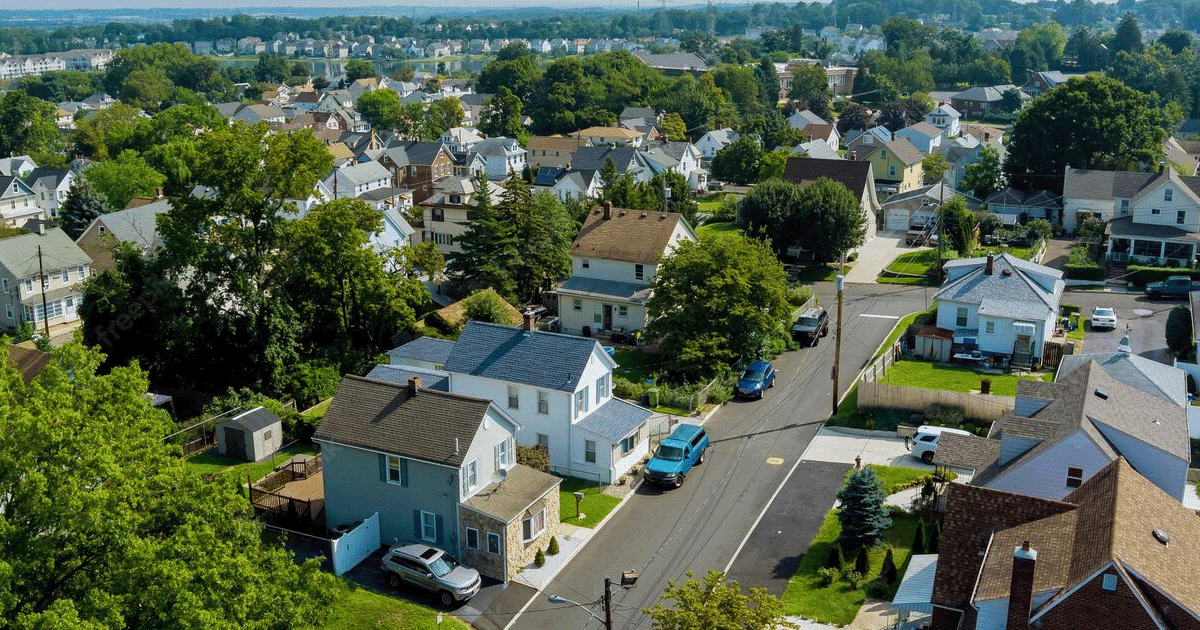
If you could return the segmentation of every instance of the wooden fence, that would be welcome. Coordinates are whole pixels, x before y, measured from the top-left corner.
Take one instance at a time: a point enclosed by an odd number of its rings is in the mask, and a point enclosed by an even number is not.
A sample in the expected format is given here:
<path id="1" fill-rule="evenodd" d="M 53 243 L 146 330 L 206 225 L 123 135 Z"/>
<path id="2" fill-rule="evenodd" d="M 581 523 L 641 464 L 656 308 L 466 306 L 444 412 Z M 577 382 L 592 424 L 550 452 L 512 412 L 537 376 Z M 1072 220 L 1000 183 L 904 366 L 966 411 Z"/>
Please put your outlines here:
<path id="1" fill-rule="evenodd" d="M 304 500 L 286 496 L 252 486 L 250 490 L 251 501 L 257 512 L 270 514 L 277 520 L 296 527 L 320 530 L 324 528 L 324 500 Z"/>
<path id="2" fill-rule="evenodd" d="M 271 492 L 280 488 L 293 481 L 305 479 L 322 470 L 322 459 L 320 454 L 303 460 L 290 460 L 275 471 L 252 486 L 262 490 Z"/>
<path id="3" fill-rule="evenodd" d="M 858 406 L 863 409 L 876 408 L 896 409 L 919 413 L 926 412 L 931 405 L 937 404 L 961 408 L 966 419 L 994 421 L 1015 407 L 1015 397 L 978 394 L 939 390 L 930 390 L 912 387 L 887 385 L 864 379 L 858 385 Z"/>
<path id="4" fill-rule="evenodd" d="M 887 369 L 902 358 L 902 344 L 900 339 L 898 339 L 891 347 L 886 349 L 862 374 L 861 383 L 875 382 L 879 382 L 886 373 Z"/>

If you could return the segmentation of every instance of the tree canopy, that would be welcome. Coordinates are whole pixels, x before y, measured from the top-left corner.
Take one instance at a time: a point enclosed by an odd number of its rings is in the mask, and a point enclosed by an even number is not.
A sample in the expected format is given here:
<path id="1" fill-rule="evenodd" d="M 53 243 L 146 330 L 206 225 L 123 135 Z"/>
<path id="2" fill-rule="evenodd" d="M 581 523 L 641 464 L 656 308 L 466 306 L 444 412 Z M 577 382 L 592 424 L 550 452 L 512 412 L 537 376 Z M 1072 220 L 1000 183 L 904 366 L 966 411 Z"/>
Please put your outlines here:
<path id="1" fill-rule="evenodd" d="M 768 630 L 797 628 L 786 620 L 783 603 L 764 588 L 753 588 L 744 594 L 736 581 L 727 581 L 724 572 L 711 570 L 701 579 L 693 579 L 691 570 L 686 573 L 688 580 L 680 585 L 671 580 L 661 596 L 664 601 L 645 611 L 651 618 L 654 630 L 696 630 L 705 629 Z M 674 602 L 669 608 L 664 602 Z"/>

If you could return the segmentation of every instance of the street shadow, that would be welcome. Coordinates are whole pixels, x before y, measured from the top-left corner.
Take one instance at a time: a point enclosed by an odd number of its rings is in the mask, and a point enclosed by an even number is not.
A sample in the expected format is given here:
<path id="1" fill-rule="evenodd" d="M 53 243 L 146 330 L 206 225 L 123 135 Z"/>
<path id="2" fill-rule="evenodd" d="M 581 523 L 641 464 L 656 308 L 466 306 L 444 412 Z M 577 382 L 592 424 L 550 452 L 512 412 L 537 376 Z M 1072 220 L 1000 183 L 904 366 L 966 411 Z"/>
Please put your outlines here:
<path id="1" fill-rule="evenodd" d="M 779 432 L 804 426 L 815 424 L 822 424 L 824 420 L 818 421 L 800 424 L 801 423 L 793 423 L 776 428 L 756 432 L 724 437 L 720 439 L 710 439 L 710 444 L 732 441 L 744 438 L 759 436 L 775 432 Z"/>
<path id="2" fill-rule="evenodd" d="M 772 569 L 772 578 L 777 579 L 788 580 L 794 576 L 804 557 L 805 552 L 798 555 L 782 558 L 778 560 Z"/>

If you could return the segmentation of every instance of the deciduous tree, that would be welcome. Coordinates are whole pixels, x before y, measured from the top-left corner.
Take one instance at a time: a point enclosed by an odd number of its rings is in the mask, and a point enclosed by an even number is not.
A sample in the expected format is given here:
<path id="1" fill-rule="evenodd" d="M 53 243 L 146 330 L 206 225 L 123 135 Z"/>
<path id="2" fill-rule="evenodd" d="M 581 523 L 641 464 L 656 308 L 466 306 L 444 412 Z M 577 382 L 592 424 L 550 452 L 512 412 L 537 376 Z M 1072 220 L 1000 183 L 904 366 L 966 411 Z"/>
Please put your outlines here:
<path id="1" fill-rule="evenodd" d="M 711 174 L 714 179 L 731 182 L 741 185 L 748 185 L 756 180 L 760 171 L 763 149 L 757 137 L 747 134 L 717 152 L 711 163 Z"/>
<path id="2" fill-rule="evenodd" d="M 823 177 L 802 189 L 798 194 L 796 212 L 803 229 L 799 230 L 800 242 L 804 247 L 812 252 L 815 260 L 829 263 L 863 243 L 866 235 L 866 220 L 859 200 L 842 184 L 831 179 Z"/>
<path id="3" fill-rule="evenodd" d="M 981 150 L 980 161 L 969 164 L 965 167 L 960 188 L 978 199 L 983 200 L 1004 185 L 1004 174 L 1000 160 L 998 151 L 990 146 Z"/>
<path id="4" fill-rule="evenodd" d="M 723 572 L 712 570 L 702 579 L 693 579 L 691 570 L 686 573 L 688 580 L 680 585 L 671 580 L 661 596 L 665 602 L 675 602 L 669 607 L 662 602 L 645 611 L 652 619 L 654 630 L 695 630 L 706 629 L 767 630 L 797 628 L 786 619 L 782 602 L 763 588 L 753 588 L 744 594 L 737 582 L 727 581 Z"/>
<path id="5" fill-rule="evenodd" d="M 506 87 L 500 86 L 492 98 L 488 99 L 481 110 L 479 130 L 490 136 L 501 136 L 515 138 L 522 132 L 521 116 L 522 106 L 521 100 Z"/>
<path id="6" fill-rule="evenodd" d="M 132 150 L 125 150 L 115 159 L 94 164 L 83 173 L 82 177 L 88 181 L 96 191 L 104 195 L 113 209 L 123 209 L 134 196 L 153 197 L 157 189 L 162 186 L 166 178 L 149 166 L 143 158 Z"/>
<path id="7" fill-rule="evenodd" d="M 28 95 L 18 89 L 5 93 L 0 99 L 0 155 L 18 155 L 29 154 L 36 158 L 39 153 L 51 153 L 57 151 L 61 143 L 61 135 L 55 122 L 55 107 L 50 103 Z"/>

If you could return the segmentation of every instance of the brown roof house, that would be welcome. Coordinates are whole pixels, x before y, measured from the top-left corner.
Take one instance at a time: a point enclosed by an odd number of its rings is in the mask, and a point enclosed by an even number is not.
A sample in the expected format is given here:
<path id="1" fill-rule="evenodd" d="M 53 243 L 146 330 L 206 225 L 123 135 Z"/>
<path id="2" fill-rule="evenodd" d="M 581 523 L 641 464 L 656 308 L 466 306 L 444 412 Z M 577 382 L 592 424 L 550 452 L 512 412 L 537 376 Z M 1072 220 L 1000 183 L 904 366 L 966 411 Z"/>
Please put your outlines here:
<path id="1" fill-rule="evenodd" d="M 876 230 L 876 219 L 880 210 L 880 204 L 876 196 L 875 178 L 871 162 L 859 159 L 839 160 L 797 157 L 790 157 L 787 161 L 782 179 L 804 187 L 825 176 L 845 186 L 860 202 L 867 224 L 867 239 L 873 238 Z"/>
<path id="2" fill-rule="evenodd" d="M 938 555 L 914 556 L 893 605 L 903 611 L 931 612 L 933 630 L 1000 630 L 1120 628 L 1124 630 L 1200 629 L 1200 582 L 1194 579 L 1195 566 L 1200 562 L 1200 519 L 1150 482 L 1124 459 L 1116 459 L 1061 500 L 1030 497 L 995 489 L 953 484 L 946 490 L 946 506 Z"/>
<path id="3" fill-rule="evenodd" d="M 379 534 L 381 543 L 419 542 L 442 548 L 489 577 L 505 581 L 533 561 L 538 549 L 544 548 L 559 529 L 559 478 L 516 463 L 514 436 L 520 425 L 490 400 L 422 387 L 421 378 L 414 376 L 406 383 L 394 383 L 346 375 L 313 439 L 322 447 L 326 523 L 334 527 L 379 515 Z"/>
<path id="4" fill-rule="evenodd" d="M 590 146 L 591 138 L 577 137 L 547 136 L 531 136 L 526 145 L 528 163 L 536 168 L 545 167 L 567 167 L 571 166 L 573 154 L 582 146 Z"/>
<path id="5" fill-rule="evenodd" d="M 972 485 L 1056 500 L 1062 499 L 1110 464 L 1120 458 L 1167 496 L 1183 501 L 1190 456 L 1186 407 L 1186 385 L 1183 371 L 1124 353 L 1105 355 L 1081 355 L 1080 360 L 1065 356 L 1055 383 L 1026 380 L 1019 381 L 1014 410 L 993 424 L 990 437 L 947 436 L 940 442 L 933 462 L 969 471 L 965 477 Z"/>
<path id="6" fill-rule="evenodd" d="M 558 288 L 560 326 L 563 332 L 587 336 L 602 331 L 627 333 L 644 328 L 646 321 L 645 303 L 651 293 L 650 286 L 655 276 L 660 257 L 667 255 L 683 240 L 699 240 L 692 228 L 681 214 L 613 208 L 607 201 L 604 206 L 595 208 L 587 217 L 571 248 L 572 276 Z"/>
<path id="7" fill-rule="evenodd" d="M 7 344 L 7 363 L 17 369 L 20 373 L 25 385 L 29 385 L 51 361 L 53 357 L 50 353 L 29 347 L 24 344 Z"/>

